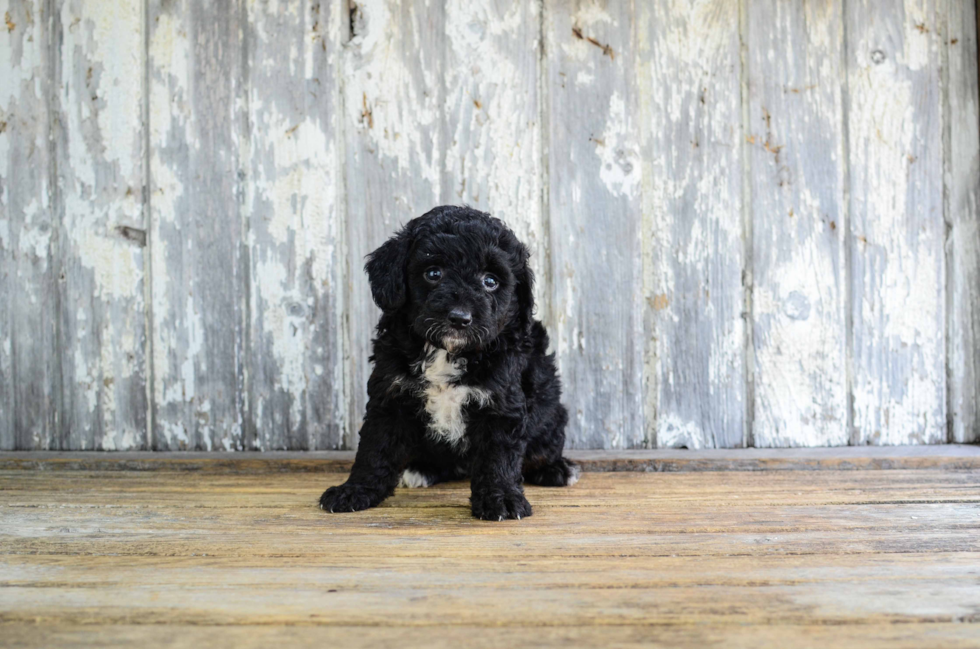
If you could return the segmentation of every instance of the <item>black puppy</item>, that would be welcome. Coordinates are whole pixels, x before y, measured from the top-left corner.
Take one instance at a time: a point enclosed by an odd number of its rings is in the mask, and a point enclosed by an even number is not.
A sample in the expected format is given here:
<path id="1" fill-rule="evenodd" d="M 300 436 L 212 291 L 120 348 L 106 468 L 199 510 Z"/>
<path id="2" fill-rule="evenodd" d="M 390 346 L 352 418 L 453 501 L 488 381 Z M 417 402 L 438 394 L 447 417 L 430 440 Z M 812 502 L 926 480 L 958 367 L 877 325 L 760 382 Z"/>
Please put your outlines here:
<path id="1" fill-rule="evenodd" d="M 347 513 L 379 505 L 398 485 L 423 486 L 470 476 L 473 516 L 492 521 L 527 517 L 533 512 L 523 493 L 522 481 L 545 486 L 570 486 L 578 479 L 578 466 L 562 457 L 568 413 L 560 402 L 560 384 L 553 355 L 546 355 L 548 337 L 542 324 L 533 318 L 532 276 L 528 250 L 500 220 L 467 207 L 438 207 L 409 223 L 368 257 L 366 268 L 375 302 L 383 311 L 373 343 L 373 371 L 368 383 L 369 399 L 354 466 L 346 483 L 327 490 L 319 499 L 322 510 Z"/>

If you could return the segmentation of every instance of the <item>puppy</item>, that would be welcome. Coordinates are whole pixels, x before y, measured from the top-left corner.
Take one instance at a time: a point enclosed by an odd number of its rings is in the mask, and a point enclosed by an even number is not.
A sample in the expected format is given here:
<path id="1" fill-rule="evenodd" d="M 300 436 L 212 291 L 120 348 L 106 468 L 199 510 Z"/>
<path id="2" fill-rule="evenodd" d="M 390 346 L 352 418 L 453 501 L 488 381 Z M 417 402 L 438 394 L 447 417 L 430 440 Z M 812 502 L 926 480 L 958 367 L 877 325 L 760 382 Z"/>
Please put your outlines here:
<path id="1" fill-rule="evenodd" d="M 548 337 L 542 324 L 533 318 L 532 276 L 528 250 L 500 220 L 470 208 L 444 206 L 412 220 L 368 257 L 366 268 L 374 300 L 383 311 L 373 343 L 373 371 L 368 382 L 369 399 L 353 468 L 346 483 L 328 489 L 320 498 L 320 508 L 330 512 L 351 512 L 376 506 L 393 493 L 396 486 L 425 487 L 448 480 L 470 477 L 472 514 L 478 518 L 495 521 L 528 517 L 533 512 L 523 493 L 522 481 L 543 486 L 569 486 L 577 482 L 579 467 L 562 456 L 568 412 L 560 403 L 560 384 L 553 355 L 547 355 Z"/>

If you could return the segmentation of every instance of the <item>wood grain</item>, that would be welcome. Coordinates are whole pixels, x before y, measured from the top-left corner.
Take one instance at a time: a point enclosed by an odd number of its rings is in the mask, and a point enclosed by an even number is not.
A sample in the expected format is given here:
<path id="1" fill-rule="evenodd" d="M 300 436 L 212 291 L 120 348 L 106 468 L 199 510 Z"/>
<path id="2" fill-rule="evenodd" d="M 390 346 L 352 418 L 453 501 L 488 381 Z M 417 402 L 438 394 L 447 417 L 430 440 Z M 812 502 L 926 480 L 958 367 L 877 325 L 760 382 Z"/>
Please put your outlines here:
<path id="1" fill-rule="evenodd" d="M 347 426 L 347 405 L 344 384 L 345 229 L 343 224 L 340 125 L 342 121 L 339 86 L 340 46 L 348 28 L 339 2 L 293 0 L 287 3 L 257 2 L 247 6 L 248 162 L 245 216 L 247 220 L 250 280 L 248 321 L 250 346 L 247 371 L 249 446 L 256 449 L 338 449 Z"/>
<path id="2" fill-rule="evenodd" d="M 946 440 L 945 312 L 946 306 L 943 202 L 942 117 L 940 62 L 941 40 L 938 3 L 928 0 L 909 2 L 901 8 L 869 0 L 847 3 L 847 69 L 850 206 L 850 304 L 853 322 L 851 350 L 853 366 L 853 444 L 937 443 Z"/>
<path id="3" fill-rule="evenodd" d="M 752 315 L 754 358 L 752 438 L 755 446 L 827 446 L 848 444 L 846 277 L 844 246 L 847 217 L 844 199 L 846 164 L 841 78 L 845 26 L 839 3 L 793 3 L 759 0 L 749 3 L 746 34 L 750 175 L 752 227 Z"/>
<path id="4" fill-rule="evenodd" d="M 701 3 L 675 2 L 638 3 L 639 85 L 644 136 L 643 232 L 646 356 L 646 426 L 649 442 L 658 447 L 684 446 L 690 449 L 743 446 L 746 403 L 742 270 L 744 266 L 742 215 L 742 144 L 738 4 L 722 1 Z"/>
<path id="5" fill-rule="evenodd" d="M 900 649 L 917 649 L 925 645 L 972 649 L 977 642 L 973 626 L 959 623 L 925 623 L 910 625 L 885 622 L 844 626 L 775 625 L 746 627 L 708 624 L 667 626 L 642 624 L 599 627 L 512 627 L 496 628 L 461 626 L 442 628 L 437 635 L 429 628 L 278 626 L 235 627 L 198 625 L 167 625 L 167 636 L 172 647 L 225 647 L 230 643 L 243 648 L 277 646 L 304 647 L 338 646 L 372 649 L 379 646 L 428 647 L 434 649 L 451 649 L 462 646 L 492 649 L 503 646 L 522 646 L 532 638 L 536 647 L 611 646 L 619 648 L 671 648 L 680 647 L 754 649 L 793 647 L 819 649 L 830 646 Z M 59 624 L 56 628 L 14 623 L 3 625 L 9 647 L 62 646 L 102 648 L 108 640 L 120 646 L 153 646 L 159 639 L 160 630 L 152 626 L 117 625 L 113 626 Z"/>
<path id="6" fill-rule="evenodd" d="M 244 358 L 247 341 L 245 297 L 249 292 L 248 269 L 243 232 L 240 146 L 244 129 L 242 19 L 239 5 L 228 0 L 213 3 L 149 0 L 150 147 L 151 264 L 152 302 L 153 447 L 157 449 L 239 449 L 244 447 L 245 390 Z"/>
<path id="7" fill-rule="evenodd" d="M 633 83 L 636 52 L 632 3 L 545 0 L 544 33 L 546 58 L 549 237 L 551 248 L 552 304 L 555 314 L 553 336 L 570 416 L 567 445 L 573 448 L 631 448 L 644 446 L 642 265 L 640 240 L 641 184 L 638 97 Z"/>
<path id="8" fill-rule="evenodd" d="M 480 642 L 521 636 L 520 644 L 541 646 L 614 637 L 629 645 L 658 641 L 679 646 L 732 646 L 783 646 L 792 639 L 828 647 L 850 642 L 879 646 L 967 645 L 977 637 L 980 605 L 976 508 L 980 501 L 978 472 L 922 470 L 882 472 L 728 472 L 692 474 L 587 474 L 571 489 L 527 488 L 536 514 L 521 522 L 491 524 L 470 517 L 467 489 L 463 482 L 398 492 L 381 507 L 356 514 L 327 516 L 314 507 L 319 490 L 346 477 L 341 474 L 188 475 L 174 472 L 3 472 L 0 508 L 0 625 L 14 642 L 51 645 L 95 641 L 86 631 L 99 630 L 102 642 L 140 639 L 144 645 L 219 642 L 218 624 L 229 638 L 250 631 L 252 639 L 288 638 L 302 644 L 329 637 L 343 644 L 404 636 L 400 644 L 424 640 L 429 647 L 459 641 L 464 630 Z"/>
<path id="9" fill-rule="evenodd" d="M 54 164 L 50 108 L 56 62 L 52 57 L 52 31 L 57 28 L 57 16 L 46 10 L 50 4 L 39 1 L 0 3 L 6 25 L 0 28 L 0 65 L 4 71 L 0 78 L 0 146 L 0 303 L 4 304 L 0 318 L 0 449 L 54 449 L 66 447 L 65 433 L 60 422 L 62 389 L 59 318 L 59 281 L 60 265 L 57 179 Z"/>
<path id="10" fill-rule="evenodd" d="M 977 15 L 975 3 L 953 1 L 948 4 L 948 92 L 948 114 L 944 125 L 947 130 L 944 139 L 947 156 L 947 242 L 948 358 L 950 442 L 980 442 L 980 136 L 978 132 L 978 80 Z"/>
<path id="11" fill-rule="evenodd" d="M 59 319 L 63 393 L 60 423 L 64 448 L 110 450 L 148 448 L 146 382 L 144 276 L 145 227 L 143 162 L 144 138 L 143 17 L 141 3 L 135 0 L 107 4 L 88 0 L 68 0 L 52 3 L 56 15 L 58 54 L 54 111 L 56 161 L 59 192 Z"/>

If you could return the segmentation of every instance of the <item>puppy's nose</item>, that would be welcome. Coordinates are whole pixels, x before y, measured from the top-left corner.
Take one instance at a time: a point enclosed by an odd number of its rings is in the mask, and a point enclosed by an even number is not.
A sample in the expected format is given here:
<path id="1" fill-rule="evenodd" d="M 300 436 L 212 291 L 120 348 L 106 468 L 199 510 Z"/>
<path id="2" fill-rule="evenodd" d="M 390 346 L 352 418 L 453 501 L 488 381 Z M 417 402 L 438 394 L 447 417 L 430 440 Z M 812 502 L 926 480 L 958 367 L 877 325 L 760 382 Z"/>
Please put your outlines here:
<path id="1" fill-rule="evenodd" d="M 450 323 L 454 326 L 462 328 L 469 326 L 472 321 L 472 316 L 470 312 L 466 310 L 458 308 L 454 308 L 449 312 L 448 317 Z"/>

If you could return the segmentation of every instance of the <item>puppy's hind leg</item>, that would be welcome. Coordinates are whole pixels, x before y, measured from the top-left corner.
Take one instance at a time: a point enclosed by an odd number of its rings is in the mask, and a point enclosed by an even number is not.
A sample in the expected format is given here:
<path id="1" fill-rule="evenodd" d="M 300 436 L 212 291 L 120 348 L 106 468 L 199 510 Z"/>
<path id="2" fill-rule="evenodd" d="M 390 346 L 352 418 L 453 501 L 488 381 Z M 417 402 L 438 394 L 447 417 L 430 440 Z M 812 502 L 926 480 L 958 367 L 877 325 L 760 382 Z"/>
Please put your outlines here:
<path id="1" fill-rule="evenodd" d="M 547 463 L 533 465 L 525 467 L 523 475 L 526 483 L 542 486 L 555 487 L 565 487 L 574 485 L 580 477 L 581 469 L 579 464 L 560 456 L 555 460 Z"/>
<path id="2" fill-rule="evenodd" d="M 567 422 L 567 412 L 563 406 L 558 405 L 554 412 L 550 426 L 543 427 L 543 434 L 533 437 L 526 450 L 522 468 L 523 479 L 526 483 L 541 486 L 558 487 L 573 486 L 578 480 L 581 472 L 578 464 L 562 456 L 565 440 L 564 430 Z"/>

